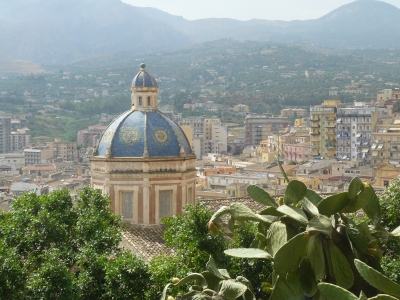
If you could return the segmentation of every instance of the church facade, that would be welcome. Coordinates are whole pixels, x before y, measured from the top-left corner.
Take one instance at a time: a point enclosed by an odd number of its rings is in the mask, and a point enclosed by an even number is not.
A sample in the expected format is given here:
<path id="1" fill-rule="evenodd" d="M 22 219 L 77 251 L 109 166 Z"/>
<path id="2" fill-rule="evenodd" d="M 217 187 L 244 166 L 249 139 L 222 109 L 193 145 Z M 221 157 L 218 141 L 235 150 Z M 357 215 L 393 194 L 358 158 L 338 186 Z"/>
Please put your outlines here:
<path id="1" fill-rule="evenodd" d="M 124 222 L 141 225 L 159 225 L 161 219 L 181 212 L 184 205 L 195 203 L 195 162 L 196 158 L 186 137 L 179 125 L 158 110 L 158 86 L 156 80 L 146 70 L 143 63 L 140 70 L 133 80 L 131 87 L 131 109 L 123 113 L 112 122 L 107 128 L 100 139 L 91 159 L 92 179 L 92 187 L 102 190 L 103 194 L 109 195 L 111 199 L 111 207 L 115 214 L 121 215 Z"/>

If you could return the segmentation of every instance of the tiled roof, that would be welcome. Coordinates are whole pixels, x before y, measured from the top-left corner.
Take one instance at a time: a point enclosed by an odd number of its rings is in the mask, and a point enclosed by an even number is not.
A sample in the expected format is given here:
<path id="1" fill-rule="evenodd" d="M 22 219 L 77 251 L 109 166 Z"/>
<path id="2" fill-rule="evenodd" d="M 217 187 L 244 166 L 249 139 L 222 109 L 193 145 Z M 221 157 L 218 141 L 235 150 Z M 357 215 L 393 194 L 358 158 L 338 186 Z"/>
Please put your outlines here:
<path id="1" fill-rule="evenodd" d="M 296 169 L 299 167 L 296 165 L 282 165 L 282 167 L 285 171 L 287 170 L 291 170 Z M 280 166 L 276 166 L 267 170 L 269 171 L 267 172 L 281 172 L 280 168 L 278 167 Z"/>
<path id="2" fill-rule="evenodd" d="M 109 149 L 113 157 L 180 157 L 182 149 L 186 155 L 193 155 L 191 147 L 183 131 L 180 126 L 163 114 L 158 111 L 150 111 L 128 110 L 122 114 L 111 123 L 104 132 L 99 142 L 97 156 L 106 157 Z"/>
<path id="3" fill-rule="evenodd" d="M 174 252 L 170 249 L 165 247 L 163 237 L 163 226 L 153 226 L 151 227 L 135 225 L 127 225 L 125 229 L 122 233 L 123 237 L 130 244 L 132 252 L 143 258 L 145 261 L 149 262 L 151 258 L 158 255 L 162 253 L 171 254 Z"/>

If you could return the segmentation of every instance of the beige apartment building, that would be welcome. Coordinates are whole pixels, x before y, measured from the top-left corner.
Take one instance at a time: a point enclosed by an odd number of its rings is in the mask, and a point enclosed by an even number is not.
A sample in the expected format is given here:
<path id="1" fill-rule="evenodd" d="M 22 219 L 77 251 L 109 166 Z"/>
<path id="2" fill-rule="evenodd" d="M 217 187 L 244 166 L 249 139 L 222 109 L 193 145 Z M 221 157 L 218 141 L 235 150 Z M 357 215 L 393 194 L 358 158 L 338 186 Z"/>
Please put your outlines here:
<path id="1" fill-rule="evenodd" d="M 376 100 L 378 104 L 384 104 L 386 100 L 395 99 L 400 99 L 400 89 L 398 88 L 394 88 L 396 89 L 384 89 L 377 92 L 377 98 Z"/>
<path id="2" fill-rule="evenodd" d="M 287 117 L 276 116 L 274 115 L 267 114 L 263 115 L 247 115 L 245 119 L 245 132 L 246 146 L 255 146 L 259 145 L 261 141 L 269 139 L 267 138 L 274 134 L 278 134 L 280 130 L 286 129 L 289 125 Z"/>
<path id="3" fill-rule="evenodd" d="M 46 142 L 35 144 L 30 148 L 24 150 L 25 158 L 25 165 L 31 165 L 44 163 L 53 160 L 58 160 L 78 162 L 78 158 L 77 143 L 75 142 L 65 141 L 56 139 L 54 142 Z"/>
<path id="4" fill-rule="evenodd" d="M 311 128 L 310 132 L 311 138 L 311 146 L 312 156 L 330 159 L 336 158 L 336 119 L 337 106 L 342 102 L 339 100 L 324 100 L 324 103 L 321 105 L 314 106 L 310 108 L 310 114 Z"/>
<path id="5" fill-rule="evenodd" d="M 281 110 L 281 116 L 284 117 L 291 117 L 295 116 L 299 117 L 303 117 L 307 116 L 307 110 L 302 108 L 286 108 Z"/>
<path id="6" fill-rule="evenodd" d="M 388 163 L 394 165 L 400 164 L 400 119 L 393 119 L 389 116 L 385 118 L 381 117 L 378 120 L 372 133 L 372 137 L 371 154 L 372 165 L 376 167 L 381 166 Z"/>
<path id="7" fill-rule="evenodd" d="M 237 104 L 239 105 L 235 105 L 234 108 L 234 112 L 249 112 L 249 106 L 242 104 Z"/>
<path id="8" fill-rule="evenodd" d="M 86 146 L 90 145 L 92 146 L 96 145 L 98 140 L 104 131 L 107 127 L 108 126 L 100 125 L 92 125 L 94 126 L 90 126 L 86 129 L 78 131 L 77 136 L 77 145 L 82 146 Z"/>

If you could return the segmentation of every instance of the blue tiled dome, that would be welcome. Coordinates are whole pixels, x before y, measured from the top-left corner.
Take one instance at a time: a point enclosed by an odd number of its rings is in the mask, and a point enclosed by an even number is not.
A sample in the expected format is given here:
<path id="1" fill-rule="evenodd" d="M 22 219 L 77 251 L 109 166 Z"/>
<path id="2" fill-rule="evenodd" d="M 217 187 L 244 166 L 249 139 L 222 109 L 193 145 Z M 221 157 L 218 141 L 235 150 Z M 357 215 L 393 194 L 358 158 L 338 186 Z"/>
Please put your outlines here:
<path id="1" fill-rule="evenodd" d="M 142 64 L 139 72 L 133 79 L 131 87 L 156 87 L 158 86 L 156 81 L 153 76 L 150 75 L 145 69 L 145 64 Z"/>
<path id="2" fill-rule="evenodd" d="M 192 151 L 186 136 L 179 125 L 158 111 L 143 111 L 131 110 L 125 112 L 118 117 L 107 127 L 100 140 L 97 151 L 97 156 L 128 157 L 177 157 L 181 155 L 181 146 L 185 155 L 193 155 Z M 144 152 L 147 148 L 147 153 Z"/>

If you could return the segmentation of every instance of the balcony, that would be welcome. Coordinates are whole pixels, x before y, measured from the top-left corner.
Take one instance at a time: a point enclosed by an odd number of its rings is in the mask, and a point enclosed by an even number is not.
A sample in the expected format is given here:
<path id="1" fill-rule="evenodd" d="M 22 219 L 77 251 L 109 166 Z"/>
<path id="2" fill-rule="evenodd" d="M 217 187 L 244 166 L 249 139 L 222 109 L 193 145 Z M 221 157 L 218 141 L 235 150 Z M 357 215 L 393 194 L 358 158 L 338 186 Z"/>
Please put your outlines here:
<path id="1" fill-rule="evenodd" d="M 309 134 L 313 136 L 320 135 L 320 132 L 311 132 L 311 133 Z"/>
<path id="2" fill-rule="evenodd" d="M 324 126 L 327 128 L 336 128 L 336 124 L 333 124 L 329 125 Z"/>
<path id="3" fill-rule="evenodd" d="M 310 118 L 311 123 L 312 122 L 316 122 L 320 121 L 320 118 Z"/>
<path id="4" fill-rule="evenodd" d="M 339 118 L 343 118 L 348 117 L 348 118 L 353 117 L 371 117 L 371 114 L 337 114 L 338 119 Z"/>
<path id="5" fill-rule="evenodd" d="M 312 145 L 311 148 L 314 149 L 319 149 L 319 145 Z"/>

